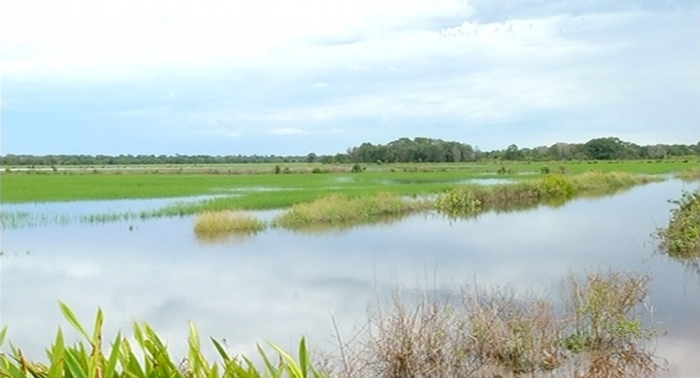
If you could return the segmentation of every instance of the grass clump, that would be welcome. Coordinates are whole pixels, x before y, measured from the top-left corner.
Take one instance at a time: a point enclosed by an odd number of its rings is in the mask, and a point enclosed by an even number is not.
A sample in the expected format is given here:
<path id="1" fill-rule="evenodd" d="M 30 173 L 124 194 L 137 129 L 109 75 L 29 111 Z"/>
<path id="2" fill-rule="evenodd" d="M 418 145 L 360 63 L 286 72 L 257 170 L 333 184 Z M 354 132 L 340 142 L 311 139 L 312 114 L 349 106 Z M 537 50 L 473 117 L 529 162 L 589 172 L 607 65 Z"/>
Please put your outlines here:
<path id="1" fill-rule="evenodd" d="M 98 310 L 92 335 L 86 331 L 69 308 L 61 302 L 60 306 L 64 316 L 84 339 L 72 345 L 67 345 L 60 328 L 53 344 L 47 350 L 48 363 L 27 360 L 19 349 L 11 345 L 11 354 L 0 353 L 0 377 L 24 378 L 33 377 L 58 378 L 62 377 L 111 378 L 128 377 L 221 378 L 304 378 L 309 377 L 318 378 L 325 377 L 311 366 L 309 354 L 304 339 L 300 341 L 297 359 L 272 343 L 270 346 L 274 351 L 277 362 L 273 363 L 267 352 L 258 345 L 259 358 L 264 362 L 259 368 L 248 357 L 230 356 L 221 343 L 212 338 L 211 340 L 221 358 L 220 363 L 208 361 L 201 350 L 200 337 L 194 325 L 190 324 L 189 331 L 187 357 L 181 362 L 170 355 L 165 344 L 151 327 L 146 324 L 133 323 L 133 343 L 118 333 L 111 344 L 111 350 L 103 350 L 102 341 L 102 327 L 104 319 L 102 311 Z M 2 345 L 6 329 L 0 330 L 0 345 Z"/>
<path id="2" fill-rule="evenodd" d="M 655 235 L 660 240 L 659 247 L 660 250 L 671 257 L 687 261 L 700 260 L 700 188 L 693 191 L 685 191 L 680 199 L 671 201 L 676 207 L 671 210 L 671 217 L 667 227 L 658 229 Z"/>
<path id="3" fill-rule="evenodd" d="M 464 186 L 456 187 L 441 194 L 435 204 L 436 209 L 451 216 L 467 216 L 488 210 L 508 210 L 527 207 L 547 202 L 552 203 L 562 202 L 573 197 L 577 193 L 577 189 L 572 181 L 566 177 L 554 175 L 549 175 L 539 180 L 520 181 L 516 183 L 490 186 Z"/>
<path id="4" fill-rule="evenodd" d="M 208 239 L 227 236 L 233 234 L 253 234 L 261 231 L 266 228 L 266 223 L 253 217 L 247 213 L 240 211 L 212 211 L 202 213 L 197 216 L 195 223 L 194 232 L 198 238 Z"/>
<path id="5" fill-rule="evenodd" d="M 424 292 L 415 304 L 397 293 L 388 309 L 380 309 L 348 344 L 339 339 L 340 357 L 328 356 L 322 370 L 330 375 L 344 378 L 357 377 L 415 378 L 430 377 L 513 377 L 523 376 L 540 377 L 654 377 L 664 366 L 653 356 L 654 350 L 639 342 L 655 336 L 644 328 L 638 316 L 647 293 L 648 276 L 633 273 L 595 272 L 582 277 L 570 275 L 560 293 L 568 306 L 563 306 L 546 296 L 522 296 L 507 288 L 465 287 L 447 296 Z M 579 348 L 571 348 L 572 335 L 583 335 Z"/>
<path id="6" fill-rule="evenodd" d="M 440 194 L 435 204 L 438 211 L 453 217 L 464 217 L 472 216 L 482 211 L 495 210 L 505 211 L 526 208 L 541 204 L 560 205 L 578 195 L 587 195 L 604 194 L 631 187 L 635 185 L 646 183 L 658 179 L 648 177 L 616 172 L 588 172 L 575 176 L 549 175 L 537 180 L 525 180 L 510 184 L 487 186 L 459 186 L 446 191 Z"/>
<path id="7" fill-rule="evenodd" d="M 369 222 L 385 217 L 404 215 L 429 208 L 429 205 L 422 201 L 408 199 L 391 193 L 379 193 L 381 194 L 355 197 L 351 197 L 341 194 L 335 194 L 321 198 L 312 202 L 296 204 L 273 220 L 275 226 L 291 229 L 300 229 L 322 225 L 336 225 L 341 226 L 349 224 Z"/>
<path id="8" fill-rule="evenodd" d="M 677 173 L 676 176 L 682 180 L 687 181 L 695 181 L 700 180 L 700 167 L 685 170 Z"/>

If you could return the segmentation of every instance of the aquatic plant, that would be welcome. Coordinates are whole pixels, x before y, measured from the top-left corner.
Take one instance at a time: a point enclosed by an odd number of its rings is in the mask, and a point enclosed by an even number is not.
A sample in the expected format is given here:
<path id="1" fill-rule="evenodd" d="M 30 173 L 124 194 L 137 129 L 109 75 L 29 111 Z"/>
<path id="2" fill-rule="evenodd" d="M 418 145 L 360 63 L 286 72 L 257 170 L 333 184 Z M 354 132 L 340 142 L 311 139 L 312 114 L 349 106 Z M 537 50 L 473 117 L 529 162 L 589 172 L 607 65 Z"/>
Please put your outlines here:
<path id="1" fill-rule="evenodd" d="M 274 362 L 262 346 L 258 345 L 258 353 L 262 363 L 259 367 L 250 359 L 244 356 L 233 356 L 228 353 L 222 343 L 212 338 L 212 342 L 221 359 L 218 363 L 207 360 L 202 351 L 200 337 L 194 325 L 189 324 L 188 350 L 187 355 L 181 362 L 169 354 L 167 347 L 154 330 L 147 324 L 133 323 L 133 343 L 119 332 L 110 345 L 111 350 L 104 350 L 102 328 L 104 317 L 102 311 L 98 310 L 93 329 L 90 335 L 66 304 L 60 303 L 61 311 L 68 322 L 84 338 L 73 345 L 67 345 L 61 330 L 57 332 L 54 343 L 47 349 L 47 362 L 31 361 L 26 358 L 20 349 L 11 344 L 9 354 L 0 353 L 0 377 L 24 378 L 35 377 L 57 378 L 62 377 L 108 378 L 131 377 L 216 378 L 220 377 L 233 378 L 305 378 L 309 377 L 318 378 L 326 377 L 313 368 L 304 338 L 299 342 L 298 357 L 295 358 L 274 344 L 269 344 L 278 362 Z M 6 334 L 6 328 L 0 331 L 0 345 L 2 345 Z"/>
<path id="2" fill-rule="evenodd" d="M 371 221 L 377 218 L 388 216 L 405 214 L 428 209 L 431 205 L 424 201 L 407 199 L 392 193 L 382 193 L 377 195 L 352 197 L 340 194 L 336 194 L 321 198 L 312 202 L 296 204 L 281 214 L 272 221 L 274 226 L 292 229 L 298 229 L 321 224 L 335 224 L 339 225 L 364 221 Z"/>
<path id="3" fill-rule="evenodd" d="M 700 180 L 700 167 L 696 167 L 687 170 L 681 171 L 676 174 L 676 178 L 677 177 L 685 181 L 695 181 Z"/>
<path id="4" fill-rule="evenodd" d="M 267 227 L 266 223 L 253 217 L 248 213 L 241 211 L 211 211 L 199 214 L 195 221 L 194 231 L 198 238 L 214 238 L 231 234 L 248 234 L 260 232 Z"/>
<path id="5" fill-rule="evenodd" d="M 435 203 L 435 209 L 451 217 L 467 217 L 472 216 L 482 211 L 491 210 L 505 211 L 526 208 L 542 204 L 559 205 L 578 195 L 604 194 L 659 179 L 623 173 L 616 173 L 589 172 L 580 175 L 570 176 L 554 175 L 550 174 L 538 180 L 525 180 L 510 184 L 495 185 L 486 187 L 471 185 L 455 187 L 440 194 Z"/>
<path id="6" fill-rule="evenodd" d="M 463 287 L 446 295 L 439 295 L 437 291 L 420 293 L 417 302 L 397 291 L 388 307 L 379 307 L 369 321 L 348 343 L 338 337 L 338 353 L 324 356 L 318 368 L 329 375 L 345 378 L 356 377 L 516 377 L 525 375 L 535 377 L 653 377 L 664 368 L 664 361 L 653 355 L 654 350 L 639 342 L 656 335 L 645 327 L 638 316 L 643 310 L 643 301 L 647 293 L 648 276 L 611 271 L 589 273 L 582 277 L 572 274 L 567 278 L 560 294 L 570 306 L 564 307 L 546 296 L 523 296 L 508 288 Z M 571 347 L 572 336 L 577 329 L 584 340 L 577 349 Z"/>

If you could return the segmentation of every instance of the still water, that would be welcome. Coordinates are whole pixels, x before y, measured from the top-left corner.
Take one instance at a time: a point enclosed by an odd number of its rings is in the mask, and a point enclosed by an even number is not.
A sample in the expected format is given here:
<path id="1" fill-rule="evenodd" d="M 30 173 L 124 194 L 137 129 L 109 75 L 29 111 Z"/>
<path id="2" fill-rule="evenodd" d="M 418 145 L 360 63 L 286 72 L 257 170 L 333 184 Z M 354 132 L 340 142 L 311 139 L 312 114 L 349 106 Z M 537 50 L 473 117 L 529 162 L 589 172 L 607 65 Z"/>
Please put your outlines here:
<path id="1" fill-rule="evenodd" d="M 657 355 L 669 360 L 668 377 L 700 377 L 700 275 L 667 257 L 655 255 L 651 232 L 667 223 L 671 205 L 666 200 L 679 198 L 682 190 L 697 188 L 697 184 L 668 181 L 639 187 L 611 197 L 575 200 L 559 208 L 542 207 L 522 212 L 484 214 L 475 219 L 451 221 L 434 214 L 412 216 L 390 224 L 364 226 L 340 231 L 301 233 L 273 229 L 257 235 L 217 244 L 202 244 L 193 233 L 194 218 L 171 218 L 101 224 L 72 224 L 3 230 L 2 235 L 0 326 L 9 325 L 8 337 L 31 357 L 39 357 L 52 340 L 58 326 L 68 327 L 61 317 L 56 301 L 65 302 L 89 325 L 98 306 L 106 312 L 105 332 L 110 336 L 120 329 L 129 334 L 131 321 L 146 321 L 169 343 L 174 356 L 184 356 L 188 320 L 196 324 L 204 341 L 211 337 L 224 340 L 234 352 L 253 354 L 255 343 L 270 340 L 290 350 L 303 334 L 317 347 L 330 349 L 335 342 L 332 316 L 343 334 L 349 336 L 366 322 L 368 311 L 395 289 L 452 289 L 470 283 L 509 285 L 523 291 L 550 292 L 554 298 L 559 284 L 569 271 L 580 273 L 593 269 L 632 270 L 652 274 L 650 303 L 654 310 L 654 321 L 669 332 L 658 339 Z"/>

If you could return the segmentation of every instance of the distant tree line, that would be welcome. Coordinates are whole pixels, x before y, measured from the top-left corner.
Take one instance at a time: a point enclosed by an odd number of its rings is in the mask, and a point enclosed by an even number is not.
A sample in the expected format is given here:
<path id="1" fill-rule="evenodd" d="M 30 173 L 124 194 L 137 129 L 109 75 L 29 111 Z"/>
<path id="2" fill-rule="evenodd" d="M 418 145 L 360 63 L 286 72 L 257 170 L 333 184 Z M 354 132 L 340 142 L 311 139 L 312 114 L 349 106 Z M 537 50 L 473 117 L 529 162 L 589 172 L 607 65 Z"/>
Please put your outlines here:
<path id="1" fill-rule="evenodd" d="M 241 155 L 214 156 L 206 155 L 120 155 L 116 156 L 102 155 L 17 155 L 11 154 L 0 156 L 0 164 L 8 166 L 106 165 L 167 164 L 222 164 L 245 163 L 296 163 L 300 162 L 333 164 L 342 163 L 374 163 L 467 162 L 486 160 L 548 161 L 555 160 L 632 160 L 639 159 L 654 160 L 695 155 L 700 156 L 700 142 L 693 144 L 659 144 L 642 146 L 613 137 L 596 138 L 584 143 L 556 143 L 550 146 L 543 146 L 532 148 L 519 148 L 515 143 L 502 150 L 484 151 L 465 143 L 418 137 L 413 139 L 401 138 L 386 144 L 365 143 L 334 155 L 317 155 L 312 152 L 305 156 Z"/>

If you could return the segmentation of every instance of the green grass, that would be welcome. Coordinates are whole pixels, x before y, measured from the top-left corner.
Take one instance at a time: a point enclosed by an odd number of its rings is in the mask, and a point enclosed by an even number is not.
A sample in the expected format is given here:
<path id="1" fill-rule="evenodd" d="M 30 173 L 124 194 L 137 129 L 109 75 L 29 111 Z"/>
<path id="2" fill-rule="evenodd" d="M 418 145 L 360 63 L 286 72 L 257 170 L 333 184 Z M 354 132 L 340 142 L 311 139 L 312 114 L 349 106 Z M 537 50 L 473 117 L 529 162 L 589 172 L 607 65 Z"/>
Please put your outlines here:
<path id="1" fill-rule="evenodd" d="M 277 217 L 273 222 L 274 226 L 292 229 L 300 229 L 322 225 L 341 225 L 354 224 L 360 222 L 371 222 L 379 218 L 405 215 L 418 211 L 432 208 L 432 202 L 417 200 L 410 200 L 391 193 L 381 193 L 377 195 L 354 197 L 338 194 L 321 198 L 312 202 L 296 204 Z"/>
<path id="2" fill-rule="evenodd" d="M 644 176 L 618 172 L 588 172 L 581 174 L 569 176 L 550 175 L 534 180 L 521 181 L 511 184 L 507 184 L 488 186 L 469 185 L 456 187 L 440 194 L 435 204 L 437 210 L 451 217 L 469 217 L 488 210 L 507 211 L 528 208 L 541 204 L 560 205 L 577 196 L 608 194 L 616 191 L 652 181 L 662 179 L 654 176 Z"/>
<path id="3" fill-rule="evenodd" d="M 227 237 L 231 234 L 236 234 L 243 235 L 254 234 L 264 230 L 267 226 L 266 222 L 261 221 L 242 211 L 207 211 L 199 214 L 195 221 L 194 233 L 199 240 L 214 241 Z"/>
<path id="4" fill-rule="evenodd" d="M 353 195 L 363 192 L 367 194 L 390 191 L 405 195 L 414 195 L 440 192 L 458 181 L 472 178 L 511 177 L 522 179 L 541 176 L 540 169 L 547 165 L 552 172 L 581 173 L 592 170 L 606 172 L 614 171 L 644 174 L 665 174 L 697 168 L 698 161 L 663 161 L 650 163 L 634 161 L 630 162 L 599 162 L 593 163 L 579 162 L 493 163 L 368 165 L 366 171 L 359 173 L 285 174 L 259 173 L 273 171 L 266 165 L 256 169 L 254 164 L 246 165 L 247 170 L 259 174 L 214 174 L 136 173 L 129 171 L 119 174 L 72 174 L 50 173 L 38 174 L 16 173 L 3 173 L 1 179 L 0 202 L 7 203 L 55 201 L 156 198 L 176 197 L 227 193 L 233 190 L 242 194 L 241 200 L 236 202 L 244 208 L 268 208 L 288 206 L 296 202 L 313 200 L 331 192 L 342 192 Z M 330 166 L 297 164 L 294 168 L 307 172 L 316 167 L 350 171 L 350 166 Z M 498 175 L 496 171 L 505 166 L 512 175 Z M 280 189 L 272 193 L 254 192 L 258 188 Z M 306 193 L 290 193 L 302 189 Z M 198 167 L 206 172 L 207 167 Z"/>

